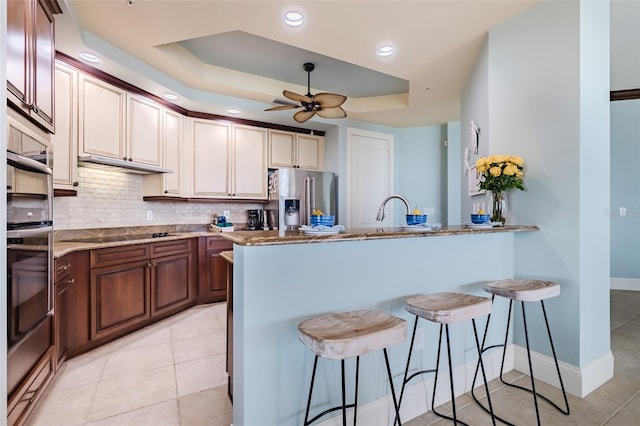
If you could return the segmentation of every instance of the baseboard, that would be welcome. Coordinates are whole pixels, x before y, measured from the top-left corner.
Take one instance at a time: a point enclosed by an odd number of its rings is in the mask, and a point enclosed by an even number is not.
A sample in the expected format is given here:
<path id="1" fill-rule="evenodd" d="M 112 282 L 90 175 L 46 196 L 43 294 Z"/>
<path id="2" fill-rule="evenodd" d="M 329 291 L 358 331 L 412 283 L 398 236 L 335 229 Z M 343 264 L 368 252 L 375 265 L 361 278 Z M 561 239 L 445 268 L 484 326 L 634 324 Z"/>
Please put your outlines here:
<path id="1" fill-rule="evenodd" d="M 434 378 L 432 373 L 421 376 L 425 379 L 416 378 L 406 387 L 401 406 L 401 420 L 406 422 L 425 413 L 431 409 L 431 402 Z M 391 396 L 388 396 L 358 407 L 358 423 L 367 425 L 380 424 L 392 424 L 395 416 Z M 477 361 L 475 359 L 453 369 L 455 397 L 470 392 Z M 502 356 L 502 350 L 493 350 L 485 353 L 483 360 L 488 381 L 497 378 L 499 375 Z M 446 366 L 442 360 L 435 403 L 435 407 L 450 401 L 450 384 Z M 514 357 L 512 345 L 508 345 L 506 354 L 504 372 L 514 369 Z M 323 426 L 342 426 L 342 421 L 341 415 L 319 424 Z M 402 374 L 395 379 L 397 396 L 400 392 Z M 353 423 L 352 409 L 347 414 L 347 424 Z M 483 386 L 480 372 L 475 387 Z M 386 423 L 381 419 L 387 419 Z"/>
<path id="2" fill-rule="evenodd" d="M 613 290 L 623 290 L 640 291 L 640 279 L 624 278 L 610 278 L 610 288 Z"/>
<path id="3" fill-rule="evenodd" d="M 565 390 L 570 393 L 581 398 L 584 397 L 613 377 L 614 369 L 614 361 L 612 353 L 609 352 L 587 366 L 580 368 L 559 361 L 559 366 Z M 558 379 L 555 364 L 552 357 L 535 352 L 531 352 L 532 367 L 536 378 L 557 388 L 560 388 L 560 383 Z M 514 366 L 516 370 L 524 374 L 529 375 L 529 370 L 527 358 L 526 348 L 514 345 Z"/>

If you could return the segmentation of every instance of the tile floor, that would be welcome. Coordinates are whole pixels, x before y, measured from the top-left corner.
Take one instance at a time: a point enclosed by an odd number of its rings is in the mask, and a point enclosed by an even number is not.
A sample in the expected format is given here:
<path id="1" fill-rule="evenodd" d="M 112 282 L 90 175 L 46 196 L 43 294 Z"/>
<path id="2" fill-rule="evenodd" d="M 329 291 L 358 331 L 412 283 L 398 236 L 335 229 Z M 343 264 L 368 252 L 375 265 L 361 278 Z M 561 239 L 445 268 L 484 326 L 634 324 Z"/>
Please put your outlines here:
<path id="1" fill-rule="evenodd" d="M 28 422 L 28 426 L 72 426 L 76 425 L 111 426 L 152 426 L 229 425 L 232 417 L 231 406 L 226 395 L 225 344 L 226 306 L 222 303 L 196 307 L 125 337 L 84 355 L 69 360 L 55 378 L 46 395 Z M 615 361 L 615 377 L 582 400 L 569 394 L 571 416 L 563 416 L 544 402 L 540 403 L 543 425 L 599 425 L 622 426 L 638 425 L 640 416 L 640 292 L 611 291 L 611 343 Z M 537 420 L 529 394 L 522 395 L 494 379 L 490 384 L 492 401 L 503 416 L 520 425 L 535 425 Z M 456 399 L 458 418 L 472 425 L 490 425 L 490 419 L 467 394 Z M 405 424 L 412 426 L 450 423 L 429 412 Z M 528 377 L 513 371 L 506 374 L 507 380 L 527 384 Z M 553 395 L 559 395 L 558 390 L 538 382 L 535 387 Z M 450 403 L 440 408 L 445 413 L 450 412 Z"/>

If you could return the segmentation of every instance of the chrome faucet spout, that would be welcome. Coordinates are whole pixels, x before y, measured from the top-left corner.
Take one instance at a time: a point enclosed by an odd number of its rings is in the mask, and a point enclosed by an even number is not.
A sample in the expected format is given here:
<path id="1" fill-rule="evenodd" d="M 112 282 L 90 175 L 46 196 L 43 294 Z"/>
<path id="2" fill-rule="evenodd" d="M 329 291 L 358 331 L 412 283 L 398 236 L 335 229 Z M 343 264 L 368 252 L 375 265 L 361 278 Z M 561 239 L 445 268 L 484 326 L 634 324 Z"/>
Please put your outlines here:
<path id="1" fill-rule="evenodd" d="M 393 194 L 384 199 L 378 211 L 376 218 L 377 221 L 383 221 L 385 216 L 385 214 L 384 209 L 387 202 L 395 198 L 401 200 L 405 205 L 407 210 L 407 214 L 411 214 L 411 209 L 409 201 L 404 197 L 400 195 L 394 194 Z"/>

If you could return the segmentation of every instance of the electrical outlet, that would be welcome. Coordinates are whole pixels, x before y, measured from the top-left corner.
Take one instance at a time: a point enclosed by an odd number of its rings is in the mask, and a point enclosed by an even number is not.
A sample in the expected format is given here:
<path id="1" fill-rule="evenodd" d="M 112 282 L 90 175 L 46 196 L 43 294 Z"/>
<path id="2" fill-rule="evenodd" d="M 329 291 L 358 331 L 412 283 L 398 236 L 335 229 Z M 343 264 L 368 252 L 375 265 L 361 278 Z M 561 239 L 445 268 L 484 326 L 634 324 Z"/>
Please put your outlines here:
<path id="1" fill-rule="evenodd" d="M 619 216 L 626 216 L 627 214 L 627 212 L 626 207 L 620 207 L 619 210 Z"/>
<path id="2" fill-rule="evenodd" d="M 424 330 L 422 327 L 418 327 L 416 330 L 414 341 L 414 347 L 413 347 L 415 350 L 424 348 Z"/>
<path id="3" fill-rule="evenodd" d="M 228 221 L 230 217 L 230 211 L 226 210 L 223 213 L 223 214 Z"/>
<path id="4" fill-rule="evenodd" d="M 428 215 L 434 215 L 435 213 L 435 209 L 431 207 L 426 207 L 428 208 L 424 208 L 423 213 L 423 214 Z"/>
<path id="5" fill-rule="evenodd" d="M 147 210 L 147 220 L 151 221 L 152 219 L 153 221 L 153 211 L 151 210 Z"/>

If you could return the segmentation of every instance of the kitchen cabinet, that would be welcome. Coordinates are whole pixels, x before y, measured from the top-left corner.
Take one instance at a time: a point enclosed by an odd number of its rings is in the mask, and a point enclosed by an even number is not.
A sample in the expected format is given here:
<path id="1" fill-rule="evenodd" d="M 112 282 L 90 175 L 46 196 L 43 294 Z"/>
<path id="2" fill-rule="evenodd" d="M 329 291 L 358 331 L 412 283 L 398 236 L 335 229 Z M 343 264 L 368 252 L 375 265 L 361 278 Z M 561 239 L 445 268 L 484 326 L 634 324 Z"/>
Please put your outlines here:
<path id="1" fill-rule="evenodd" d="M 208 236 L 199 238 L 199 275 L 198 302 L 205 303 L 223 301 L 227 300 L 227 268 L 225 260 L 220 255 L 220 253 L 227 250 L 232 250 L 233 244 L 219 236 Z"/>
<path id="2" fill-rule="evenodd" d="M 192 157 L 193 164 L 192 173 L 192 195 L 198 197 L 229 199 L 250 199 L 267 200 L 267 166 L 266 162 L 267 146 L 267 129 L 252 126 L 234 125 L 212 120 L 192 119 L 191 123 L 192 127 L 191 132 L 193 144 Z"/>
<path id="3" fill-rule="evenodd" d="M 195 295 L 195 277 L 197 273 L 193 263 L 195 249 L 190 238 L 149 244 L 139 244 L 91 250 L 91 340 L 97 340 L 119 336 L 148 323 L 150 319 L 163 317 L 180 310 L 193 303 Z"/>
<path id="4" fill-rule="evenodd" d="M 53 184 L 55 189 L 64 189 L 73 190 L 78 186 L 77 169 L 77 130 L 78 72 L 73 68 L 59 61 L 55 63 L 55 83 L 56 91 L 55 104 L 56 132 L 50 139 L 53 146 Z"/>
<path id="5" fill-rule="evenodd" d="M 55 260 L 55 306 L 55 342 L 57 354 L 56 359 L 57 365 L 61 364 L 69 357 L 83 350 L 89 342 L 89 252 L 85 250 L 69 254 Z"/>
<path id="6" fill-rule="evenodd" d="M 126 117 L 126 91 L 88 75 L 81 73 L 79 77 L 78 112 L 78 149 L 83 154 L 92 154 L 121 159 L 129 159 L 125 151 Z"/>
<path id="7" fill-rule="evenodd" d="M 54 133 L 54 60 L 55 56 L 54 33 L 54 14 L 62 12 L 56 0 L 11 0 L 7 3 L 7 67 L 7 98 L 9 103 L 47 131 Z"/>
<path id="8" fill-rule="evenodd" d="M 195 242 L 192 238 L 151 244 L 151 307 L 151 316 L 155 317 L 163 314 L 173 313 L 186 307 L 192 303 L 195 297 L 195 277 L 196 273 L 195 266 Z"/>
<path id="9" fill-rule="evenodd" d="M 150 174 L 143 177 L 143 192 L 145 196 L 155 196 L 176 197 L 187 196 L 187 192 L 184 184 L 185 180 L 183 174 L 185 169 L 182 165 L 184 148 L 183 143 L 183 116 L 168 109 L 163 109 L 163 122 L 162 156 L 164 160 L 163 167 L 172 170 L 174 173 Z"/>
<path id="10" fill-rule="evenodd" d="M 160 105 L 144 97 L 128 93 L 127 96 L 127 134 L 125 152 L 126 159 L 133 162 L 158 166 L 162 166 L 162 161 L 163 107 Z"/>
<path id="11" fill-rule="evenodd" d="M 322 170 L 324 167 L 324 137 L 276 130 L 269 130 L 269 168 L 276 168 L 286 167 L 291 168 L 300 168 L 310 170 Z"/>

